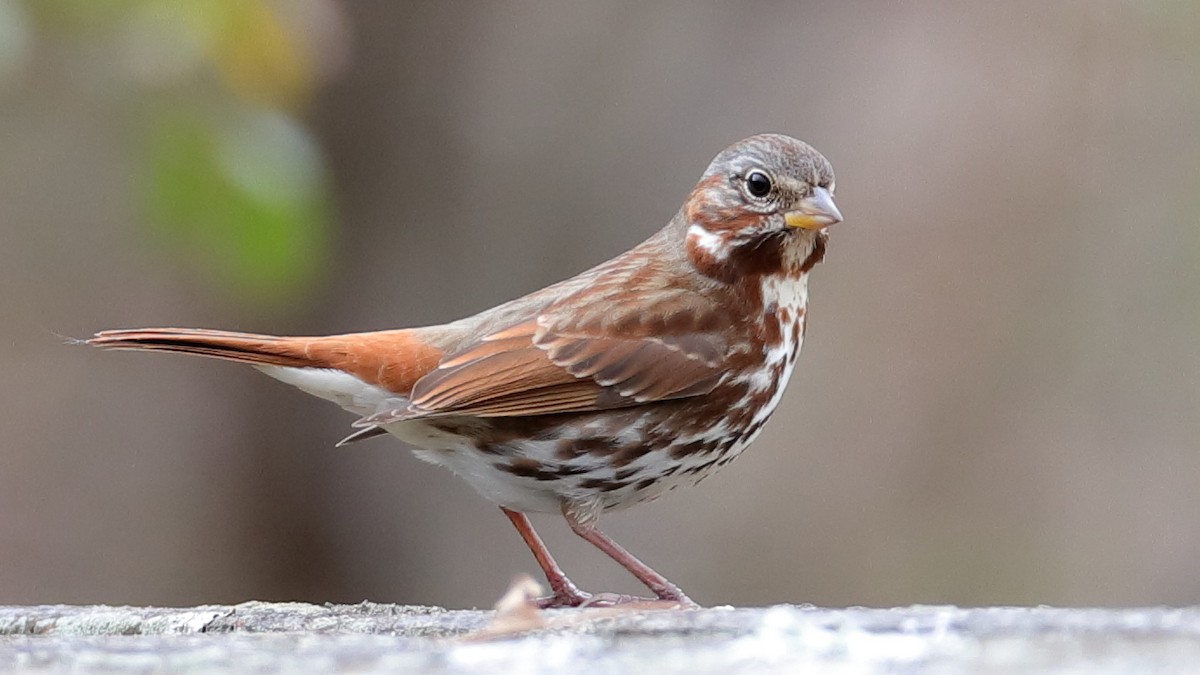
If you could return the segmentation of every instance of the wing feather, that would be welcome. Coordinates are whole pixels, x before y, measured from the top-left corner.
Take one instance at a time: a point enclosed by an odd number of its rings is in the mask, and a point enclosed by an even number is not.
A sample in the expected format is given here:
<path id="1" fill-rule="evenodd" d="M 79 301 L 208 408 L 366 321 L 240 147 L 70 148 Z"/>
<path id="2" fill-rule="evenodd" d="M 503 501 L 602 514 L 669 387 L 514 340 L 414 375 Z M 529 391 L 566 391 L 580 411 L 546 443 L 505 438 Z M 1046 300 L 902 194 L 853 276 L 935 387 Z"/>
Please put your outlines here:
<path id="1" fill-rule="evenodd" d="M 702 312 L 712 307 L 683 306 L 691 315 L 683 315 L 678 297 L 656 307 L 629 303 L 600 321 L 579 322 L 569 306 L 561 308 L 561 318 L 573 320 L 558 322 L 554 306 L 538 316 L 494 332 L 453 353 L 446 354 L 438 366 L 415 383 L 408 408 L 384 412 L 359 421 L 360 427 L 416 418 L 454 415 L 501 417 L 596 411 L 705 394 L 717 386 L 724 374 L 725 339 L 718 329 L 723 322 Z M 671 314 L 656 316 L 655 309 L 665 309 Z"/>

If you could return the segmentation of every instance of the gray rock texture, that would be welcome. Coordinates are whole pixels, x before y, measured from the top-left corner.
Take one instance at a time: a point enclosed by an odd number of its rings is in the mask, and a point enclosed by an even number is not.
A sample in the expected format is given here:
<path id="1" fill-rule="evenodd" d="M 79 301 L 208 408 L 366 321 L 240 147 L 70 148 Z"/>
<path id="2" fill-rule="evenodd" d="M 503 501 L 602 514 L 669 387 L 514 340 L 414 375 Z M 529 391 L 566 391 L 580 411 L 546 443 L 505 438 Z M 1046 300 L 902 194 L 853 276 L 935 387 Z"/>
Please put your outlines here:
<path id="1" fill-rule="evenodd" d="M 1200 608 L 1091 609 L 914 607 L 890 609 L 826 609 L 803 606 L 678 610 L 646 607 L 522 612 L 497 622 L 495 612 L 374 604 L 324 606 L 251 602 L 233 606 L 205 606 L 181 609 L 91 606 L 0 607 L 0 670 L 32 672 L 181 673 L 569 672 L 573 674 L 652 672 L 679 673 L 782 672 L 860 673 L 1065 672 L 1092 673 L 1143 672 L 1200 672 Z"/>

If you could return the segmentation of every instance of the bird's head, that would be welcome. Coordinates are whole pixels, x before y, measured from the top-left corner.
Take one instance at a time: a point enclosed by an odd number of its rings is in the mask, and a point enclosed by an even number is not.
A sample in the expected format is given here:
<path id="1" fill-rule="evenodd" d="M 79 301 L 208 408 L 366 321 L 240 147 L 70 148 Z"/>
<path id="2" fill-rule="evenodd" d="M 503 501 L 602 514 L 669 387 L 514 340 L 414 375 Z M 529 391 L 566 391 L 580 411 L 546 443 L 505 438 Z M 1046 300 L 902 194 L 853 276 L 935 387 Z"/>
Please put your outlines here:
<path id="1" fill-rule="evenodd" d="M 780 249 L 796 238 L 815 239 L 823 229 L 843 219 L 832 198 L 835 185 L 833 170 L 828 160 L 806 143 L 784 135 L 760 134 L 743 140 L 727 148 L 715 157 L 689 196 L 682 213 L 686 224 L 686 246 L 688 257 L 699 270 L 711 276 L 727 276 L 743 269 L 762 270 L 780 257 Z"/>

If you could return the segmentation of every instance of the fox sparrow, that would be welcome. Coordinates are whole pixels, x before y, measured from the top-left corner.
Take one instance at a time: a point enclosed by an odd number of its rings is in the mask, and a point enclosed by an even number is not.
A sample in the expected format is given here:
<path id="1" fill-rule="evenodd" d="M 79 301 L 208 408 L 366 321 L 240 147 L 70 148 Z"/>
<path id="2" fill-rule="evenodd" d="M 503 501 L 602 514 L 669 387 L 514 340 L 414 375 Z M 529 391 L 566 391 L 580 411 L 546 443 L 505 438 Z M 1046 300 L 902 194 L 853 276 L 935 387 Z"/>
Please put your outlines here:
<path id="1" fill-rule="evenodd" d="M 418 457 L 452 470 L 508 515 L 544 571 L 553 594 L 540 600 L 541 607 L 612 604 L 632 597 L 583 593 L 566 577 L 531 526 L 526 512 L 562 512 L 572 530 L 624 566 L 660 599 L 694 605 L 678 588 L 595 528 L 598 514 L 655 498 L 681 485 L 693 485 L 733 460 L 755 439 L 782 397 L 806 329 L 807 274 L 824 256 L 827 226 L 842 221 L 833 200 L 834 176 L 830 163 L 809 145 L 787 136 L 766 134 L 742 140 L 718 154 L 669 224 L 637 247 L 570 279 L 446 325 L 318 337 L 287 337 L 209 330 L 165 328 L 103 331 L 87 342 L 101 348 L 184 352 L 252 364 L 264 373 L 358 414 L 357 431 L 342 443 L 388 433 L 413 446 Z"/>

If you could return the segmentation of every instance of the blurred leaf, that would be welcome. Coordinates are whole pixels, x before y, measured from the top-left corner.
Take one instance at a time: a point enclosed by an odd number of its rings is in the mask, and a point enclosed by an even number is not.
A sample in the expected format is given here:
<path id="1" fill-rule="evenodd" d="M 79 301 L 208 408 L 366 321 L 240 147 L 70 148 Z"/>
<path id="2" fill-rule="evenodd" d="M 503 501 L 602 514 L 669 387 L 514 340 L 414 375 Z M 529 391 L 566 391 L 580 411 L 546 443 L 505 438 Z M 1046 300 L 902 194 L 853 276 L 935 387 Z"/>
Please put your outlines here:
<path id="1" fill-rule="evenodd" d="M 306 102 L 311 97 L 316 81 L 314 57 L 301 35 L 285 22 L 273 3 L 266 0 L 38 0 L 27 4 L 41 25 L 61 30 L 104 35 L 111 34 L 115 25 L 133 23 L 144 25 L 177 24 L 202 44 L 216 72 L 236 95 L 258 104 L 294 108 Z M 136 36 L 136 40 L 150 41 L 154 36 Z"/>
<path id="2" fill-rule="evenodd" d="M 276 106 L 293 107 L 306 101 L 311 95 L 315 79 L 311 57 L 281 19 L 280 15 L 265 0 L 223 0 L 188 4 L 199 29 L 205 31 L 211 57 L 219 72 L 237 94 L 249 100 Z"/>
<path id="3" fill-rule="evenodd" d="M 251 302 L 276 302 L 304 290 L 314 279 L 324 259 L 327 237 L 328 207 L 319 155 L 305 131 L 285 116 L 262 110 L 207 117 L 194 112 L 170 109 L 160 113 L 145 146 L 144 175 L 138 186 L 142 203 L 153 231 L 235 296 Z"/>

